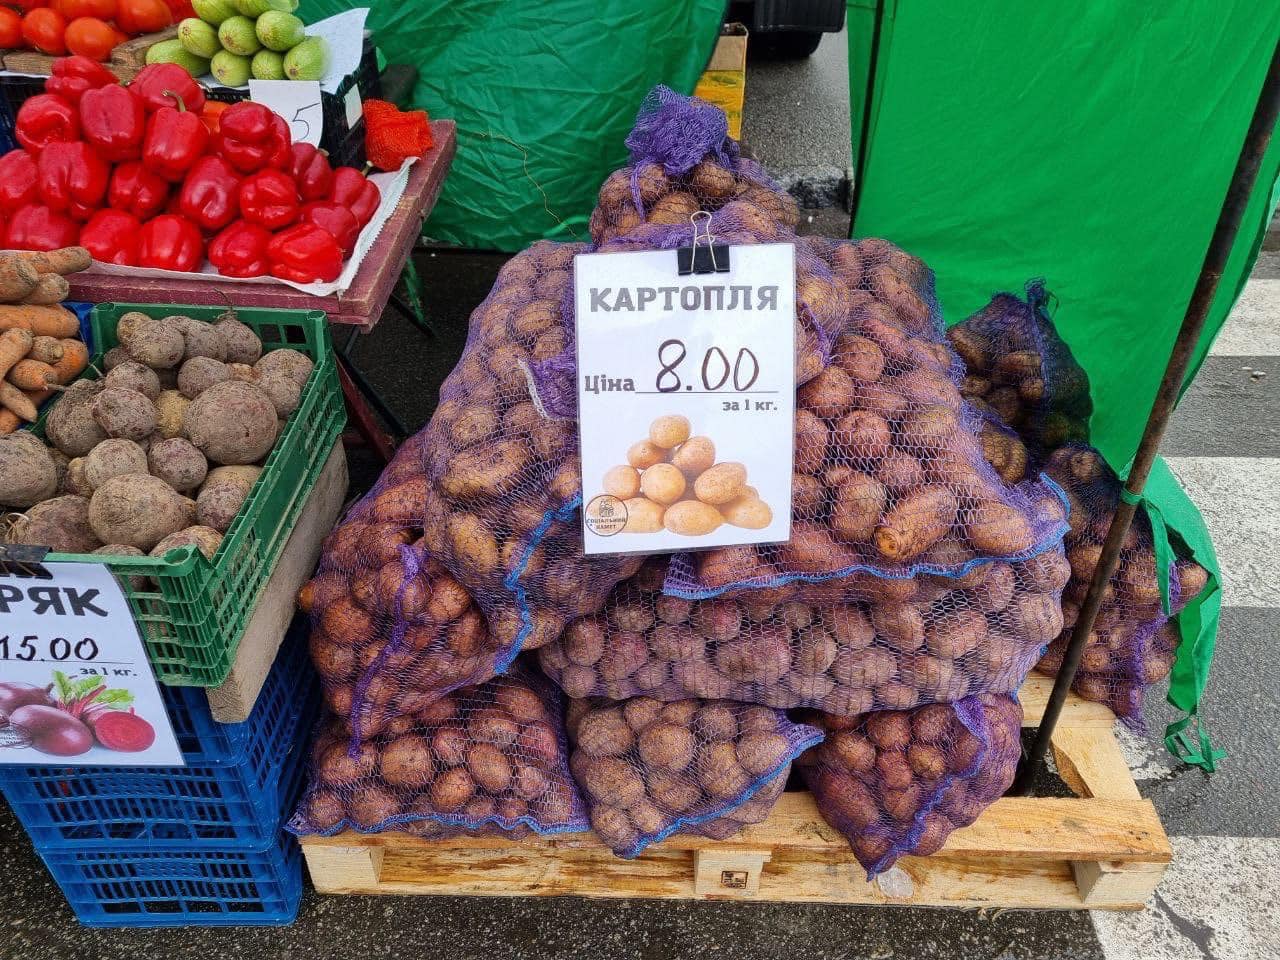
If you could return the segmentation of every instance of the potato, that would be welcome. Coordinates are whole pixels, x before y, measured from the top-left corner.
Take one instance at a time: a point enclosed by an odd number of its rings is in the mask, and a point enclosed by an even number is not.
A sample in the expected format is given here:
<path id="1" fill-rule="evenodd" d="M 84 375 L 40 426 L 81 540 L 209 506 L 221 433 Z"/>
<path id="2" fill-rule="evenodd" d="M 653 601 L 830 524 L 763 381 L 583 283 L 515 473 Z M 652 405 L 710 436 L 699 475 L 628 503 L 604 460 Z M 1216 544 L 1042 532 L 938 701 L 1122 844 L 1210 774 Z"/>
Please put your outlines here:
<path id="1" fill-rule="evenodd" d="M 833 359 L 836 365 L 855 381 L 874 382 L 880 378 L 885 368 L 885 354 L 873 340 L 853 333 L 844 333 L 836 341 Z"/>
<path id="2" fill-rule="evenodd" d="M 868 541 L 874 532 L 887 501 L 887 494 L 883 484 L 874 478 L 861 473 L 854 473 L 835 490 L 836 500 L 831 512 L 830 528 L 839 540 L 851 543 Z"/>
<path id="3" fill-rule="evenodd" d="M 195 504 L 177 493 L 161 479 L 144 474 L 127 474 L 110 478 L 95 490 L 89 506 L 89 522 L 100 542 L 125 544 L 149 551 L 165 537 L 191 525 L 195 517 Z"/>
<path id="4" fill-rule="evenodd" d="M 635 468 L 628 465 L 620 465 L 612 468 L 605 473 L 602 483 L 602 488 L 605 493 L 626 501 L 637 497 L 641 489 L 641 479 L 640 474 Z"/>
<path id="5" fill-rule="evenodd" d="M 691 194 L 681 191 L 675 191 L 658 199 L 648 211 L 645 219 L 648 223 L 674 225 L 686 225 L 690 223 L 690 217 L 699 210 L 699 203 Z"/>
<path id="6" fill-rule="evenodd" d="M 651 423 L 649 431 L 649 440 L 655 446 L 663 450 L 670 450 L 678 446 L 690 438 L 691 426 L 688 418 L 681 415 L 665 415 L 657 418 Z"/>
<path id="7" fill-rule="evenodd" d="M 785 736 L 778 733 L 751 732 L 743 735 L 736 745 L 736 756 L 741 767 L 751 776 L 761 776 L 773 772 L 789 760 L 790 745 Z"/>
<path id="8" fill-rule="evenodd" d="M 943 537 L 957 518 L 958 504 L 954 495 L 943 486 L 927 486 L 900 499 L 894 507 L 885 513 L 873 536 L 876 548 L 885 559 L 895 562 L 902 562 L 914 559 Z"/>
<path id="9" fill-rule="evenodd" d="M 1035 535 L 1028 518 L 1015 507 L 993 500 L 984 500 L 966 511 L 963 519 L 966 537 L 975 550 L 989 555 L 1010 556 L 1030 549 L 1035 543 Z"/>
<path id="10" fill-rule="evenodd" d="M 877 477 L 888 491 L 896 495 L 903 495 L 915 488 L 923 486 L 926 482 L 925 472 L 919 460 L 907 454 L 896 452 L 889 454 L 882 460 L 876 473 Z"/>
<path id="11" fill-rule="evenodd" d="M 163 320 L 142 316 L 129 325 L 118 324 L 117 333 L 121 344 L 130 359 L 154 369 L 167 369 L 176 367 L 182 361 L 185 351 L 185 342 L 181 330 L 173 324 Z"/>
<path id="12" fill-rule="evenodd" d="M 49 450 L 32 434 L 21 432 L 0 437 L 0 504 L 19 509 L 32 506 L 55 495 L 58 488 L 57 466 Z"/>
<path id="13" fill-rule="evenodd" d="M 694 765 L 698 781 L 708 796 L 720 800 L 726 800 L 740 795 L 748 786 L 750 778 L 738 761 L 736 746 L 732 742 L 717 741 L 700 745 Z"/>
<path id="14" fill-rule="evenodd" d="M 625 808 L 641 800 L 644 795 L 644 781 L 628 761 L 613 756 L 594 758 L 582 756 L 582 762 L 575 766 L 576 779 L 589 796 L 598 801 L 617 804 Z"/>
<path id="15" fill-rule="evenodd" d="M 811 411 L 818 416 L 828 420 L 837 418 L 853 406 L 855 393 L 853 383 L 849 375 L 838 366 L 829 366 L 797 390 L 797 402 L 800 407 Z"/>
<path id="16" fill-rule="evenodd" d="M 725 522 L 740 528 L 758 530 L 769 526 L 773 519 L 772 509 L 758 497 L 744 494 L 725 504 L 719 510 Z"/>
<path id="17" fill-rule="evenodd" d="M 397 737 L 382 747 L 378 766 L 381 777 L 389 786 L 405 789 L 421 789 L 431 781 L 434 770 L 430 745 L 424 737 L 416 734 L 407 734 Z"/>
<path id="18" fill-rule="evenodd" d="M 156 429 L 162 438 L 173 438 L 184 435 L 184 423 L 185 413 L 190 401 L 177 390 L 162 390 L 155 402 L 157 417 Z"/>
<path id="19" fill-rule="evenodd" d="M 888 454 L 892 438 L 888 422 L 878 414 L 863 410 L 853 410 L 840 418 L 831 433 L 831 442 L 840 456 L 853 461 L 877 461 Z"/>
<path id="20" fill-rule="evenodd" d="M 622 532 L 633 533 L 654 533 L 663 529 L 663 519 L 665 511 L 663 506 L 644 497 L 636 497 L 624 501 L 627 519 Z"/>
<path id="21" fill-rule="evenodd" d="M 621 756 L 631 749 L 635 741 L 631 728 L 619 707 L 594 709 L 581 719 L 576 732 L 576 748 L 586 755 L 595 757 Z"/>
<path id="22" fill-rule="evenodd" d="M 451 813 L 460 809 L 471 799 L 475 792 L 476 784 L 465 768 L 461 766 L 455 766 L 439 773 L 431 783 L 428 793 L 432 806 L 441 813 Z"/>
<path id="23" fill-rule="evenodd" d="M 249 464 L 259 460 L 269 452 L 275 441 L 277 424 L 275 408 L 269 397 L 254 385 L 236 380 L 228 380 L 209 387 L 190 403 L 184 414 L 184 434 L 211 462 L 221 464 Z"/>
<path id="24" fill-rule="evenodd" d="M 672 772 L 685 770 L 693 760 L 696 746 L 694 735 L 688 728 L 671 723 L 655 722 L 647 726 L 637 737 L 636 744 L 640 758 L 646 765 Z"/>
<path id="25" fill-rule="evenodd" d="M 640 840 L 640 833 L 633 824 L 626 810 L 610 803 L 601 802 L 592 807 L 590 817 L 592 829 L 609 848 L 617 852 L 624 852 L 633 848 Z"/>
<path id="26" fill-rule="evenodd" d="M 141 393 L 153 402 L 158 398 L 161 388 L 156 372 L 142 364 L 130 360 L 121 363 L 110 369 L 102 381 L 104 387 L 130 389 Z"/>
<path id="27" fill-rule="evenodd" d="M 513 768 L 506 755 L 497 747 L 488 743 L 476 743 L 468 750 L 466 758 L 466 768 L 477 786 L 488 793 L 496 795 L 502 793 L 512 784 Z"/>
<path id="28" fill-rule="evenodd" d="M 222 533 L 209 527 L 192 525 L 165 537 L 150 551 L 150 556 L 162 558 L 171 550 L 189 545 L 194 546 L 209 560 L 213 559 L 223 539 Z"/>
<path id="29" fill-rule="evenodd" d="M 687 439 L 671 451 L 671 464 L 681 471 L 688 481 L 693 481 L 712 468 L 715 463 L 715 447 L 713 442 L 705 436 L 695 436 Z"/>
<path id="30" fill-rule="evenodd" d="M 723 462 L 713 466 L 698 476 L 694 483 L 694 495 L 704 503 L 718 506 L 727 503 L 741 495 L 746 484 L 747 474 L 745 466 L 736 462 Z"/>
<path id="31" fill-rule="evenodd" d="M 640 489 L 647 498 L 666 507 L 677 502 L 686 490 L 686 481 L 683 474 L 674 465 L 660 462 L 645 470 L 640 478 Z"/>
<path id="32" fill-rule="evenodd" d="M 793 523 L 791 540 L 777 547 L 780 560 L 787 568 L 806 573 L 828 573 L 848 567 L 857 562 L 857 556 L 845 546 L 835 540 L 821 525 L 810 523 Z"/>
<path id="33" fill-rule="evenodd" d="M 646 439 L 633 444 L 628 450 L 627 455 L 628 463 L 638 470 L 645 470 L 665 460 L 666 452 L 651 441 Z"/>
<path id="34" fill-rule="evenodd" d="M 189 400 L 193 400 L 206 389 L 214 384 L 233 379 L 233 373 L 227 364 L 207 356 L 197 356 L 184 362 L 178 372 L 177 379 L 178 391 Z"/>

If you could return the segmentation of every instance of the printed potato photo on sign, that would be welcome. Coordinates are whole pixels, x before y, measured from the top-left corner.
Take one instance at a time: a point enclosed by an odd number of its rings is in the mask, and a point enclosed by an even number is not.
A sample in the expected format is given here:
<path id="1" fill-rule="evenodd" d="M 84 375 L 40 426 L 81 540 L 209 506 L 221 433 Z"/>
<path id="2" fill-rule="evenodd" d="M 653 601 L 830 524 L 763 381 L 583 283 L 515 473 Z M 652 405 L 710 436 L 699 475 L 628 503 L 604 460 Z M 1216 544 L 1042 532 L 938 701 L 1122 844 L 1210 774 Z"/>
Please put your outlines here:
<path id="1" fill-rule="evenodd" d="M 790 502 L 794 408 L 794 245 L 765 244 L 748 247 L 717 247 L 722 258 L 717 271 L 705 274 L 680 272 L 677 249 L 575 256 L 579 422 L 584 483 L 583 529 L 586 554 L 672 552 L 706 547 L 783 542 L 790 536 Z"/>

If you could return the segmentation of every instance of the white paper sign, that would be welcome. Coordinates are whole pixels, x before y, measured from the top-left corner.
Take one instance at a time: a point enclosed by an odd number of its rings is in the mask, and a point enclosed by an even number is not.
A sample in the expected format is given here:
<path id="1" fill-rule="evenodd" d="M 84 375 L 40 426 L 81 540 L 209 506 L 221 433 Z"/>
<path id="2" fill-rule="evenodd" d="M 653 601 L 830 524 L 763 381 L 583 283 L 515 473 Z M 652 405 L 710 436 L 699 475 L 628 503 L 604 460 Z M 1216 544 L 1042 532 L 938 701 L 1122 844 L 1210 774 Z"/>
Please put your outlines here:
<path id="1" fill-rule="evenodd" d="M 319 147 L 323 126 L 323 112 L 320 85 L 318 81 L 266 80 L 251 79 L 249 83 L 250 98 L 255 102 L 265 105 L 288 122 L 293 142 L 305 142 Z"/>
<path id="2" fill-rule="evenodd" d="M 729 272 L 679 276 L 676 250 L 584 255 L 575 258 L 579 423 L 582 462 L 584 546 L 587 554 L 678 551 L 738 544 L 779 542 L 789 540 L 794 429 L 794 247 L 790 243 L 731 247 Z"/>
<path id="3" fill-rule="evenodd" d="M 0 575 L 0 747 L 0 764 L 107 766 L 181 766 L 185 763 L 123 590 L 105 565 L 93 563 L 44 563 L 53 579 Z"/>

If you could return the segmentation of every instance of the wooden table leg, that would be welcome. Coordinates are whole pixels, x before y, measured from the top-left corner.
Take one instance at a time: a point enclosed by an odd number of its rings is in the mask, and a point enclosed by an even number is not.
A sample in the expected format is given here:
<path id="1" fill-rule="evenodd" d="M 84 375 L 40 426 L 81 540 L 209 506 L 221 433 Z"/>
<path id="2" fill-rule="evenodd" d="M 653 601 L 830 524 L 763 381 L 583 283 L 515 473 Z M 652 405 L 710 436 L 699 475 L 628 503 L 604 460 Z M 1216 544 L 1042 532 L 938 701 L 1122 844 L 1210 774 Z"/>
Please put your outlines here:
<path id="1" fill-rule="evenodd" d="M 338 376 L 346 405 L 353 425 L 368 446 L 375 451 L 384 463 L 389 463 L 394 453 L 394 445 L 392 441 L 379 425 L 366 399 L 356 385 L 347 368 L 348 361 L 341 351 L 336 351 Z"/>

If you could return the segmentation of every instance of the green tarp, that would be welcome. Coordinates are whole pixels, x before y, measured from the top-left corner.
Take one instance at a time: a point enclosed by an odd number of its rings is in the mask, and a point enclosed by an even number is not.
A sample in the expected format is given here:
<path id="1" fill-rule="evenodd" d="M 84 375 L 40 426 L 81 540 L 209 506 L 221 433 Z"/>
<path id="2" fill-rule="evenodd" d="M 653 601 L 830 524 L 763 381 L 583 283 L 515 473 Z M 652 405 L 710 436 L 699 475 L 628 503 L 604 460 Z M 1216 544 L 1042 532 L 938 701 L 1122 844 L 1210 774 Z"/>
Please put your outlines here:
<path id="1" fill-rule="evenodd" d="M 1059 301 L 1055 322 L 1093 381 L 1095 413 L 1091 424 L 1094 442 L 1121 473 L 1132 459 L 1221 206 L 1280 28 L 1280 4 L 1241 0 L 1195 0 L 1159 4 L 1094 0 L 1068 4 L 1034 4 L 1019 0 L 851 0 L 848 8 L 855 157 L 861 158 L 854 233 L 888 238 L 926 260 L 937 273 L 939 297 L 948 321 L 955 323 L 986 303 L 996 290 L 1020 291 L 1026 279 L 1043 275 Z M 1220 601 L 1216 561 L 1203 520 L 1162 463 L 1145 491 L 1149 507 L 1215 576 L 1210 589 L 1181 619 L 1183 642 L 1171 684 L 1170 701 L 1193 714 L 1208 674 Z M 1280 136 L 1270 150 L 1198 350 L 1194 373 L 1246 281 L 1272 211 L 1280 159 Z M 1198 749 L 1204 744 L 1191 730 L 1173 731 Z"/>
<path id="2" fill-rule="evenodd" d="M 722 0 L 536 0 L 406 0 L 371 4 L 341 0 L 306 0 L 298 10 L 310 23 L 352 7 L 370 6 L 369 26 L 387 62 L 415 65 L 419 72 L 412 102 L 435 117 L 457 120 L 458 154 L 425 233 L 435 239 L 476 247 L 516 251 L 543 237 L 565 240 L 586 239 L 586 222 L 602 179 L 627 160 L 623 142 L 643 97 L 658 82 L 690 94 L 708 59 L 726 6 Z"/>

